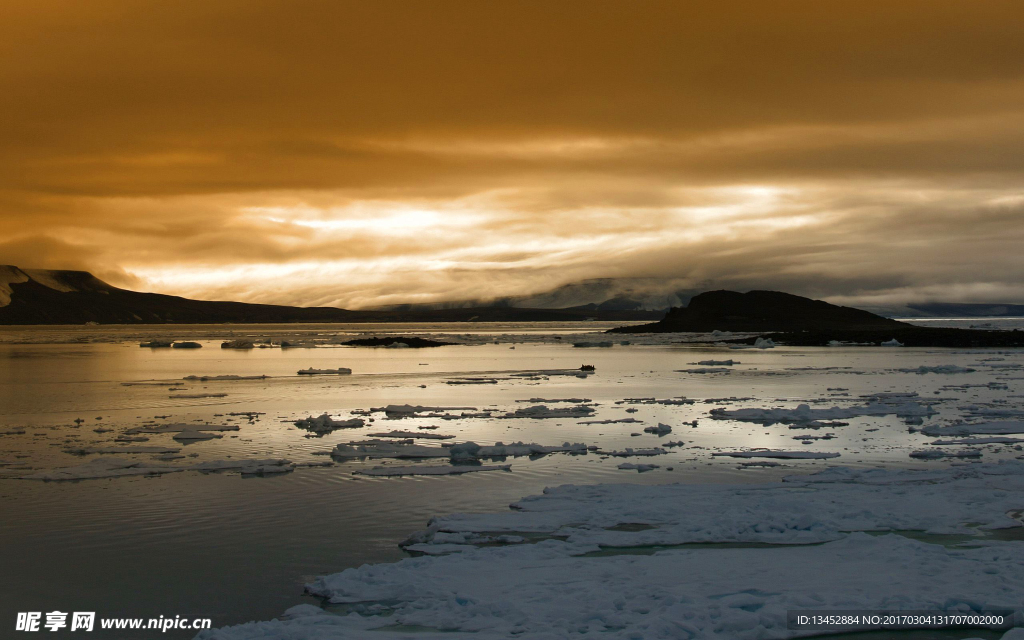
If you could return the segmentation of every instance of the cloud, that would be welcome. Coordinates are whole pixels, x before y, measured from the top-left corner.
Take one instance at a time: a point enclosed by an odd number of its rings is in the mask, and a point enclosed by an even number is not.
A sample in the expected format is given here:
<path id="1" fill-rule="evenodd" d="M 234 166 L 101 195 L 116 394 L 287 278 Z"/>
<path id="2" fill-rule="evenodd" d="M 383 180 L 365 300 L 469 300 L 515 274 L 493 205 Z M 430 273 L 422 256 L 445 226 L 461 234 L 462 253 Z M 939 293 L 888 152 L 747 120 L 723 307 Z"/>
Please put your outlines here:
<path id="1" fill-rule="evenodd" d="M 1024 16 L 1012 1 L 813 2 L 592 2 L 584 13 L 567 3 L 526 2 L 228 2 L 188 4 L 53 1 L 10 7 L 0 28 L 0 222 L 5 230 L 0 260 L 26 266 L 87 268 L 122 285 L 206 298 L 352 306 L 525 295 L 591 278 L 660 279 L 669 287 L 772 287 L 848 301 L 893 297 L 1023 300 L 1019 254 L 1024 134 Z"/>

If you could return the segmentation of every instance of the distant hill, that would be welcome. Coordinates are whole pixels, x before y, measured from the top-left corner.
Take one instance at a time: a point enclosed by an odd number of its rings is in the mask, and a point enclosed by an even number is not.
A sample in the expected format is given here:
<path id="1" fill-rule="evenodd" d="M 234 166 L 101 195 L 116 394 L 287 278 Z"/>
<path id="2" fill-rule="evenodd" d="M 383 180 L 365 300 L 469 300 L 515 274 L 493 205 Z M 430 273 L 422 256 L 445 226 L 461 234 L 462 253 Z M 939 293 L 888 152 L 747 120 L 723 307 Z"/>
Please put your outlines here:
<path id="1" fill-rule="evenodd" d="M 715 330 L 745 332 L 826 330 L 832 329 L 882 330 L 906 327 L 906 324 L 865 311 L 781 292 L 756 290 L 745 293 L 721 290 L 702 293 L 692 298 L 688 306 L 671 309 L 663 319 L 657 323 L 623 328 L 616 331 L 636 333 L 647 332 L 710 332 Z"/>
<path id="2" fill-rule="evenodd" d="M 905 305 L 910 309 L 917 312 L 923 317 L 1024 317 L 1024 304 L 988 304 L 966 303 L 949 303 L 933 302 L 931 303 L 913 303 Z"/>
<path id="3" fill-rule="evenodd" d="M 776 342 L 796 346 L 824 346 L 834 342 L 865 345 L 876 345 L 893 340 L 907 347 L 1024 347 L 1024 331 L 987 331 L 953 328 L 921 327 L 882 317 L 869 312 L 775 291 L 753 291 L 746 293 L 730 291 L 711 291 L 694 296 L 687 307 L 672 308 L 664 319 L 656 323 L 617 328 L 610 331 L 618 333 L 707 332 L 718 330 L 759 334 Z M 753 344 L 755 337 L 736 341 Z"/>
<path id="4" fill-rule="evenodd" d="M 205 301 L 161 294 L 136 292 L 118 288 L 103 282 L 88 272 L 22 269 L 9 265 L 0 265 L 0 325 L 81 324 L 92 322 L 103 324 L 309 323 L 324 322 L 455 322 L 466 321 L 499 322 L 607 320 L 614 321 L 657 320 L 664 312 L 614 309 L 539 309 L 497 306 L 444 309 L 400 309 L 361 311 L 327 307 L 297 307 L 221 301 Z"/>

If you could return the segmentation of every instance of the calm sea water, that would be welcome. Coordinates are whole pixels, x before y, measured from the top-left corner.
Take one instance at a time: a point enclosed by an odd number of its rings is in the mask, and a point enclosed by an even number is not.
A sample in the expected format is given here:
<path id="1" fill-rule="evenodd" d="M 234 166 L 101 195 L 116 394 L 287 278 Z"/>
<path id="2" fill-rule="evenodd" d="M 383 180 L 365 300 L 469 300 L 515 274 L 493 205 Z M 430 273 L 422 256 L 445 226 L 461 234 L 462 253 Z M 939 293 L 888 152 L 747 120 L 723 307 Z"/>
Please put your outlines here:
<path id="1" fill-rule="evenodd" d="M 1024 353 L 1018 351 L 859 348 L 739 350 L 637 339 L 608 348 L 573 348 L 571 341 L 606 339 L 599 323 L 537 325 L 231 326 L 159 327 L 11 328 L 0 330 L 0 434 L 0 469 L 0 629 L 12 629 L 17 611 L 95 611 L 102 617 L 212 617 L 215 626 L 273 617 L 305 599 L 302 585 L 314 575 L 405 557 L 396 544 L 435 515 L 457 511 L 494 511 L 552 484 L 605 482 L 758 482 L 823 468 L 827 464 L 927 466 L 947 463 L 912 461 L 907 454 L 929 441 L 894 416 L 853 419 L 830 439 L 803 446 L 786 425 L 769 426 L 707 419 L 710 408 L 850 404 L 861 395 L 885 391 L 913 391 L 938 402 L 935 422 L 956 418 L 965 403 L 1019 408 L 1024 390 Z M 366 433 L 431 425 L 461 441 L 581 442 L 610 449 L 651 447 L 664 440 L 685 440 L 687 445 L 655 460 L 663 468 L 643 474 L 615 468 L 626 459 L 555 454 L 535 459 L 509 458 L 513 470 L 448 477 L 367 478 L 352 473 L 382 461 L 353 461 L 271 477 L 242 477 L 235 473 L 178 473 L 152 477 L 45 482 L 16 479 L 38 470 L 77 465 L 88 459 L 65 452 L 70 448 L 107 445 L 124 429 L 150 422 L 235 421 L 241 428 L 218 439 L 181 447 L 187 462 L 236 458 L 285 458 L 297 462 L 322 462 L 336 443 L 366 438 Z M 363 429 L 338 431 L 316 439 L 292 425 L 297 418 L 328 412 L 336 416 L 393 403 L 471 407 L 509 411 L 534 404 L 530 398 L 585 398 L 597 405 L 594 419 L 637 418 L 642 424 L 580 424 L 581 420 L 434 419 L 376 420 Z M 447 334 L 471 344 L 418 350 L 349 348 L 223 350 L 219 341 L 239 336 L 331 340 L 340 335 L 378 331 Z M 740 469 L 735 459 L 710 456 L 713 451 L 750 447 L 840 452 L 833 461 L 786 461 L 782 468 Z M 577 368 L 583 363 L 596 365 L 597 374 L 584 379 L 571 376 L 509 377 L 516 372 Z M 154 337 L 200 340 L 204 349 L 142 349 L 137 342 Z M 942 364 L 973 366 L 975 373 L 921 375 L 895 370 Z M 728 374 L 680 373 L 707 359 L 740 361 Z M 693 398 L 693 405 L 616 405 L 628 397 Z M 263 380 L 183 382 L 185 375 L 271 375 Z M 299 377 L 295 372 L 304 368 L 353 368 L 351 377 Z M 462 376 L 495 377 L 497 384 L 452 386 L 448 381 Z M 670 436 L 630 435 L 661 421 L 675 428 Z M 1021 455 L 1014 447 L 985 447 L 985 461 Z M 1024 325 L 1020 320 L 974 319 L 946 326 L 992 323 L 1004 329 Z M 177 445 L 166 433 L 137 445 Z M 247 410 L 262 413 L 254 422 L 224 415 Z M 200 393 L 228 394 L 222 397 L 183 398 Z"/>

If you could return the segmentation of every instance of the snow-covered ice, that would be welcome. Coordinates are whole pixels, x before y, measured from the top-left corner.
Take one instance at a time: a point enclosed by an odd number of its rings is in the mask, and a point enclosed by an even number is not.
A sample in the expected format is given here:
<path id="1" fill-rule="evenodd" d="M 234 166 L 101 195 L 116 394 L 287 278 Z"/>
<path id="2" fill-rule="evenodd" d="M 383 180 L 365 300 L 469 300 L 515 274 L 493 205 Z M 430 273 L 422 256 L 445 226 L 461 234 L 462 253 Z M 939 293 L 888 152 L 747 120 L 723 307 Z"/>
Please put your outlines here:
<path id="1" fill-rule="evenodd" d="M 409 537 L 408 548 L 426 555 L 388 564 L 365 565 L 316 579 L 306 589 L 329 603 L 351 605 L 348 613 L 337 615 L 307 604 L 294 607 L 279 619 L 201 632 L 197 640 L 321 640 L 372 636 L 385 639 L 411 636 L 454 637 L 470 633 L 475 638 L 668 638 L 757 640 L 804 635 L 787 629 L 787 610 L 920 610 L 960 613 L 997 609 L 1024 612 L 1024 542 L 993 539 L 985 531 L 1022 525 L 1008 514 L 1020 509 L 1024 480 L 1024 464 L 1013 462 L 921 471 L 833 468 L 811 476 L 788 477 L 784 483 L 741 485 L 602 485 L 557 487 L 515 503 L 513 512 L 455 515 L 432 519 L 427 530 Z M 975 538 L 970 546 L 931 544 L 898 534 L 870 535 L 864 532 L 911 531 Z M 735 543 L 774 544 L 775 548 L 735 547 Z M 732 543 L 733 547 L 707 548 L 708 543 Z"/>

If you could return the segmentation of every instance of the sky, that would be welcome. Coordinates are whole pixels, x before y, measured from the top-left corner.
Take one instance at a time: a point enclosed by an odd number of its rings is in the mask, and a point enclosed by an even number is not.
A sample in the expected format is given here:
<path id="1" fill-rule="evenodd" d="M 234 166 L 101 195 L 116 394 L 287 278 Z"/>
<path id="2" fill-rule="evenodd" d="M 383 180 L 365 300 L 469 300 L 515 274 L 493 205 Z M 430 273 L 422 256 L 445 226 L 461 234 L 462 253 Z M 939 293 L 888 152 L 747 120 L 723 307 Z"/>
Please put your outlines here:
<path id="1" fill-rule="evenodd" d="M 0 262 L 27 268 L 86 269 L 117 286 L 201 298 L 354 308 L 530 295 L 597 278 L 655 289 L 779 289 L 852 305 L 930 301 L 1024 302 L 1024 17 L 1019 1 L 962 0 L 709 2 L 514 0 L 212 2 L 0 0 Z"/>

